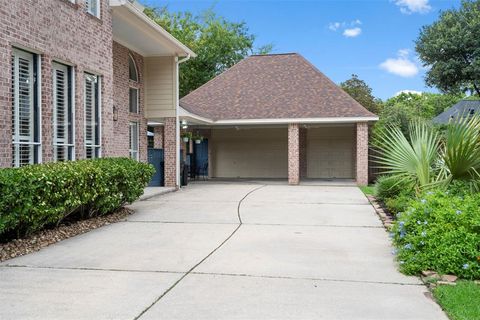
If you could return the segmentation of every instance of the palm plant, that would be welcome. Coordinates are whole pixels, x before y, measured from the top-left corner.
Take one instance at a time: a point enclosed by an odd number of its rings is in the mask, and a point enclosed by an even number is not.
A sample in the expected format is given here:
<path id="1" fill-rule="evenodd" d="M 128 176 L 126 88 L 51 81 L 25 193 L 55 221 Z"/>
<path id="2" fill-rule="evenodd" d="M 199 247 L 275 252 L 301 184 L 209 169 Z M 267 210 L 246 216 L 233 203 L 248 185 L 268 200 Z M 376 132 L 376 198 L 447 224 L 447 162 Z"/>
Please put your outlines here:
<path id="1" fill-rule="evenodd" d="M 451 180 L 463 180 L 471 182 L 473 188 L 479 190 L 480 184 L 480 116 L 464 117 L 459 117 L 448 125 L 445 134 L 445 140 L 442 149 L 441 157 L 443 164 L 437 180 L 442 181 L 448 184 Z"/>
<path id="2" fill-rule="evenodd" d="M 460 117 L 448 124 L 447 128 L 443 137 L 439 135 L 436 129 L 422 122 L 415 122 L 410 125 L 409 130 L 410 139 L 406 138 L 402 131 L 396 127 L 392 127 L 378 134 L 376 144 L 380 151 L 380 155 L 375 157 L 379 167 L 384 169 L 386 174 L 390 175 L 400 183 L 409 184 L 418 191 L 427 188 L 440 185 L 447 186 L 452 180 L 462 180 L 470 182 L 475 189 L 480 190 L 480 116 Z"/>

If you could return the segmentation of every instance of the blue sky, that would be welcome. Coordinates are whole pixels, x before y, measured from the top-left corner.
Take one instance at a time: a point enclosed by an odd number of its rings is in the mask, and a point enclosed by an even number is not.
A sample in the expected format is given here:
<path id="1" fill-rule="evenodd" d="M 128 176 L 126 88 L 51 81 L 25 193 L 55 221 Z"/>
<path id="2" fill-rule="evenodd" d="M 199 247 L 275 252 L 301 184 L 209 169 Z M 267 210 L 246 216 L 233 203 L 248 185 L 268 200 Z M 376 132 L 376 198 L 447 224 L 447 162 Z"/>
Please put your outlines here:
<path id="1" fill-rule="evenodd" d="M 274 45 L 273 53 L 297 52 L 303 55 L 334 81 L 338 83 L 347 79 L 354 73 L 367 82 L 373 89 L 374 95 L 384 100 L 403 90 L 437 92 L 434 88 L 426 87 L 423 80 L 424 70 L 415 54 L 414 43 L 422 26 L 430 24 L 438 18 L 439 11 L 460 6 L 460 0 L 445 0 L 441 1 L 427 0 L 327 0 L 308 1 L 300 0 L 295 1 L 277 0 L 221 0 L 217 1 L 207 0 L 140 0 L 143 4 L 160 7 L 166 5 L 172 11 L 188 11 L 198 13 L 214 5 L 214 11 L 232 21 L 245 21 L 251 33 L 257 36 L 256 42 L 258 46 L 269 43 Z"/>

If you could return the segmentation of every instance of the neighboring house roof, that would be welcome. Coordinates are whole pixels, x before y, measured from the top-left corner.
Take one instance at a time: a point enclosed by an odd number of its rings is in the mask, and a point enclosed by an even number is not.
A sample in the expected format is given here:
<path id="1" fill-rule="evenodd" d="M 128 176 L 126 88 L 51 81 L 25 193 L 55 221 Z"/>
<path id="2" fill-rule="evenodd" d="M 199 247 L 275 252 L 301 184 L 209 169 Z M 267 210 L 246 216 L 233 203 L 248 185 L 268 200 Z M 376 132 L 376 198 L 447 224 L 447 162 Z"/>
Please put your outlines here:
<path id="1" fill-rule="evenodd" d="M 180 100 L 180 106 L 189 112 L 202 117 L 214 120 L 250 119 L 321 118 L 367 118 L 375 121 L 377 116 L 366 109 L 300 55 L 295 53 L 283 54 L 257 55 L 248 57 L 186 96 Z"/>
<path id="2" fill-rule="evenodd" d="M 480 114 L 480 100 L 462 100 L 445 111 L 436 117 L 431 120 L 435 123 L 443 124 L 447 124 L 450 120 L 456 118 L 460 116 L 468 116 L 474 114 Z"/>

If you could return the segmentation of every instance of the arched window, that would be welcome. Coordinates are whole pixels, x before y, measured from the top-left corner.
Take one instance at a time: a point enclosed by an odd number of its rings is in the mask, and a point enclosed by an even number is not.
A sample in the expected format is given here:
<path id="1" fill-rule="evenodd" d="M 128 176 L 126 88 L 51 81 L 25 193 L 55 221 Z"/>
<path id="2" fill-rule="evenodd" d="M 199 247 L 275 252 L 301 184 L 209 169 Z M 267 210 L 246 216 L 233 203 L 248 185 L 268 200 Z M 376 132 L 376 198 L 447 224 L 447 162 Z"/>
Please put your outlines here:
<path id="1" fill-rule="evenodd" d="M 138 76 L 137 67 L 135 62 L 132 56 L 130 54 L 129 57 L 129 79 L 133 81 L 138 82 Z"/>

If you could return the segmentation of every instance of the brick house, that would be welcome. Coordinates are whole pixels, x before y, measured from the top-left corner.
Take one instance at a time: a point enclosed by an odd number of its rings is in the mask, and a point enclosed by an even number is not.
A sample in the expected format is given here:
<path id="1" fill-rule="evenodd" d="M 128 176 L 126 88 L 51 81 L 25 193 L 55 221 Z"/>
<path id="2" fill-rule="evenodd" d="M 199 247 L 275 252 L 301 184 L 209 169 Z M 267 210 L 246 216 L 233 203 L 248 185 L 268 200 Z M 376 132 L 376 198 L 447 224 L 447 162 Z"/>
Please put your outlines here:
<path id="1" fill-rule="evenodd" d="M 179 129 L 177 125 L 178 91 L 178 65 L 195 54 L 142 13 L 144 8 L 133 0 L 24 0 L 19 1 L 0 1 L 0 167 L 19 166 L 36 163 L 102 157 L 131 157 L 141 161 L 147 161 L 147 122 L 153 122 L 163 126 L 161 143 L 165 150 L 165 185 L 178 186 Z"/>
<path id="2" fill-rule="evenodd" d="M 200 135 L 205 138 L 197 145 L 185 145 L 183 149 L 192 153 L 194 166 L 209 168 L 204 174 L 214 178 L 275 178 L 288 179 L 290 184 L 298 184 L 301 179 L 345 179 L 354 180 L 360 185 L 368 184 L 368 127 L 379 118 L 364 108 L 299 54 L 274 54 L 248 57 L 201 87 L 181 99 L 179 113 L 183 125 L 195 135 Z"/>

